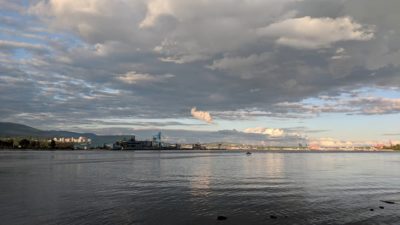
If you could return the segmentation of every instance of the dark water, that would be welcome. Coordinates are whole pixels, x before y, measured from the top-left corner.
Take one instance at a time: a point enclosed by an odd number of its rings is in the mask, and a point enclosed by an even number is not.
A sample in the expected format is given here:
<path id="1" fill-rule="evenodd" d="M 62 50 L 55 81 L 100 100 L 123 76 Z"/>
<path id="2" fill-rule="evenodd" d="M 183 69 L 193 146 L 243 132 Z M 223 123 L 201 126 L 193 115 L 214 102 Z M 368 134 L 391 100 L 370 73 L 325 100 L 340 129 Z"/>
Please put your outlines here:
<path id="1" fill-rule="evenodd" d="M 400 224 L 400 153 L 278 153 L 260 152 L 247 156 L 242 152 L 68 152 L 0 152 L 0 224 L 179 224 Z M 218 215 L 227 216 L 227 221 L 216 221 Z M 399 204 L 386 204 L 379 200 L 390 200 Z M 270 218 L 273 214 L 277 219 Z"/>

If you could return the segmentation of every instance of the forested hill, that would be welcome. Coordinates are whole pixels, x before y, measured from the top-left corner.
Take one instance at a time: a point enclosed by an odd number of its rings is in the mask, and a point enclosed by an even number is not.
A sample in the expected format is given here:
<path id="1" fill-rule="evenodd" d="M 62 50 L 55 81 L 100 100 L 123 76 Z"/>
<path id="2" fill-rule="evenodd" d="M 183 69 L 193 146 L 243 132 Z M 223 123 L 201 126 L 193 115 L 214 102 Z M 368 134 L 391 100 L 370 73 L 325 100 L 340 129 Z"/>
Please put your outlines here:
<path id="1" fill-rule="evenodd" d="M 83 136 L 87 137 L 92 138 L 96 137 L 96 135 L 92 133 L 80 133 L 65 131 L 45 130 L 41 130 L 28 126 L 20 124 L 14 123 L 4 122 L 0 122 L 0 137 L 76 137 Z"/>

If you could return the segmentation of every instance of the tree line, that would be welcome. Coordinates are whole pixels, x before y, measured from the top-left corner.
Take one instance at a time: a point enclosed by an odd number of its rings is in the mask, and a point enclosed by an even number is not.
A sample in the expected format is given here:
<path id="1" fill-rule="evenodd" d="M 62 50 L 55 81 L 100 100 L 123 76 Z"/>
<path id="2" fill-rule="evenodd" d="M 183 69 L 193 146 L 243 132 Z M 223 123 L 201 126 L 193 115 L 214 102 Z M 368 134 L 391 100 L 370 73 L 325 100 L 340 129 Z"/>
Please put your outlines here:
<path id="1" fill-rule="evenodd" d="M 387 149 L 396 150 L 400 151 L 400 144 L 396 144 L 398 145 L 385 146 L 382 148 Z"/>
<path id="2" fill-rule="evenodd" d="M 0 141 L 0 149 L 31 149 L 50 150 L 55 149 L 61 150 L 65 149 L 66 150 L 74 149 L 74 144 L 72 143 L 67 143 L 55 142 L 54 140 L 44 139 L 21 138 L 20 138 L 1 138 Z"/>

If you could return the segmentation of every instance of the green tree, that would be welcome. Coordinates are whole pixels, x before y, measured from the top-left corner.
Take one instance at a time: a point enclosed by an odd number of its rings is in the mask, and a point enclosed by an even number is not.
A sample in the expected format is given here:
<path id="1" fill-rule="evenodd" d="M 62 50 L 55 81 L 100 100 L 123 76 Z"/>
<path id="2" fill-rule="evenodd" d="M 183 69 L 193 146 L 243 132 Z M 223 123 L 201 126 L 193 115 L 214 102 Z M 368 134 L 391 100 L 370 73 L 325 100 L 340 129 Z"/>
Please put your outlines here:
<path id="1" fill-rule="evenodd" d="M 51 140 L 50 147 L 51 149 L 55 149 L 56 147 L 56 142 L 53 140 Z"/>
<path id="2" fill-rule="evenodd" d="M 19 141 L 19 146 L 20 144 L 21 148 L 25 149 L 29 147 L 30 145 L 30 141 L 26 139 L 23 139 Z"/>

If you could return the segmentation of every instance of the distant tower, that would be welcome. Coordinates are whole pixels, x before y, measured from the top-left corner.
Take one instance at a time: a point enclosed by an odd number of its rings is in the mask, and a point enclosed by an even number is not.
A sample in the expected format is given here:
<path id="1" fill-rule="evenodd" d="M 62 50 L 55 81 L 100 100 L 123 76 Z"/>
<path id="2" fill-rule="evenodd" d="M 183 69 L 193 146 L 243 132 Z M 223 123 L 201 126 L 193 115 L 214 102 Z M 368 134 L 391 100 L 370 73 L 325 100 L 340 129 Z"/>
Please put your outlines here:
<path id="1" fill-rule="evenodd" d="M 155 141 L 158 145 L 160 148 L 162 145 L 162 136 L 161 132 L 158 132 L 157 134 L 153 136 L 153 141 Z"/>

